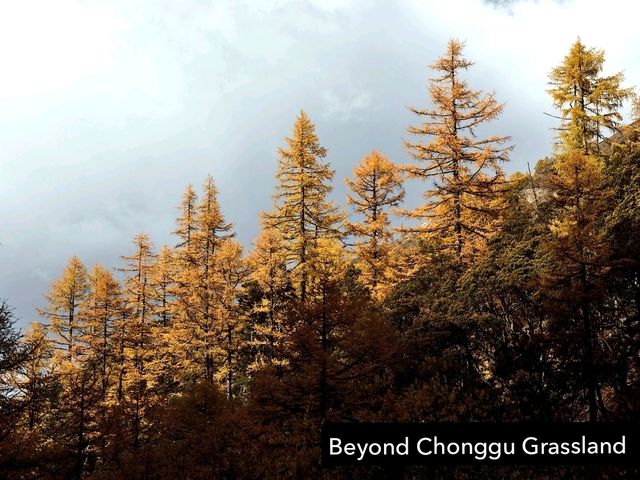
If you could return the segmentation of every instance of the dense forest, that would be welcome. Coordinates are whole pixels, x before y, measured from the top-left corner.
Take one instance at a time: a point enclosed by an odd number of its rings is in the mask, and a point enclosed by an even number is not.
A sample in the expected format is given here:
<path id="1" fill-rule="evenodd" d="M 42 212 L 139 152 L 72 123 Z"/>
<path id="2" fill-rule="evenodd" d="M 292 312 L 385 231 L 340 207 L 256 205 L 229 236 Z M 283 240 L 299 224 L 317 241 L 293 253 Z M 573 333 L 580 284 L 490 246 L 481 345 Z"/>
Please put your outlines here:
<path id="1" fill-rule="evenodd" d="M 74 256 L 46 294 L 47 303 L 27 332 L 19 333 L 9 303 L 0 304 L 0 479 L 276 479 L 301 478 L 640 478 L 640 471 L 631 467 L 406 467 L 402 470 L 377 467 L 321 468 L 319 434 L 323 422 L 528 421 L 640 421 L 640 112 L 640 103 L 620 74 L 604 76 L 604 53 L 576 41 L 562 62 L 550 72 L 548 91 L 557 110 L 556 142 L 531 171 L 506 175 L 502 168 L 513 150 L 510 138 L 490 129 L 504 108 L 493 94 L 474 90 L 464 79 L 473 63 L 463 56 L 463 43 L 451 39 L 445 54 L 431 66 L 428 107 L 416 107 L 405 145 L 412 162 L 401 166 L 375 150 L 365 155 L 346 181 L 349 191 L 345 210 L 330 200 L 334 173 L 310 117 L 301 111 L 279 152 L 273 207 L 260 217 L 261 232 L 249 252 L 244 252 L 218 202 L 214 178 L 208 177 L 199 191 L 188 185 L 179 204 L 174 246 L 155 247 L 147 234 L 138 233 L 116 272 L 97 264 L 89 268 Z M 407 182 L 424 189 L 421 204 L 412 209 L 403 204 Z M 621 110 L 633 103 L 636 122 L 624 125 Z"/>

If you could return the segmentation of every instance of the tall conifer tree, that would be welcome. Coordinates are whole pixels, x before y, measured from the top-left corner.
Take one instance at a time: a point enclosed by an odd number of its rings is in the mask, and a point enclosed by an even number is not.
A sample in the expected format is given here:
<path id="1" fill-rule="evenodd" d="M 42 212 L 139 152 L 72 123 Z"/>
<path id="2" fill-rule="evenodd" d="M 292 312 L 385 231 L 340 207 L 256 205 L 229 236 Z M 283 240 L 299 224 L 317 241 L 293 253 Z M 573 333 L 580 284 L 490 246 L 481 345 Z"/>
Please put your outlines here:
<path id="1" fill-rule="evenodd" d="M 125 282 L 125 301 L 129 316 L 126 320 L 125 332 L 124 365 L 125 369 L 124 384 L 124 390 L 128 408 L 131 415 L 131 428 L 134 448 L 138 448 L 140 444 L 140 439 L 144 426 L 144 421 L 151 398 L 154 379 L 149 367 L 149 363 L 152 357 L 153 338 L 152 333 L 152 314 L 153 310 L 150 280 L 154 259 L 153 247 L 149 236 L 143 232 L 134 237 L 133 243 L 136 251 L 131 255 L 122 257 L 126 266 L 120 269 L 128 274 Z"/>
<path id="2" fill-rule="evenodd" d="M 385 156 L 376 150 L 365 157 L 354 170 L 354 180 L 344 179 L 352 193 L 347 195 L 347 201 L 353 208 L 355 213 L 364 217 L 362 222 L 347 222 L 347 231 L 356 238 L 355 248 L 363 283 L 378 297 L 391 280 L 392 272 L 390 253 L 393 234 L 387 212 L 388 208 L 398 206 L 404 197 L 401 175 L 396 166 Z"/>
<path id="3" fill-rule="evenodd" d="M 90 288 L 87 296 L 80 306 L 79 316 L 84 326 L 80 340 L 82 344 L 82 361 L 96 372 L 101 386 L 102 400 L 106 399 L 108 389 L 111 385 L 112 380 L 111 376 L 114 343 L 112 337 L 115 323 L 121 318 L 123 311 L 121 287 L 119 283 L 110 272 L 100 265 L 95 265 L 89 274 L 89 282 Z"/>
<path id="4" fill-rule="evenodd" d="M 620 111 L 624 101 L 632 97 L 633 89 L 621 87 L 625 76 L 620 72 L 607 77 L 602 75 L 605 58 L 604 51 L 588 48 L 578 39 L 560 64 L 550 72 L 550 87 L 548 91 L 552 98 L 555 107 L 559 109 L 561 117 L 561 126 L 558 134 L 560 151 L 580 150 L 585 155 L 600 153 L 600 142 L 609 134 L 618 131 L 622 118 Z"/>
<path id="5" fill-rule="evenodd" d="M 261 296 L 253 307 L 251 314 L 252 320 L 252 332 L 251 347 L 256 351 L 250 369 L 256 369 L 265 364 L 270 364 L 276 359 L 276 347 L 280 346 L 284 336 L 284 324 L 286 317 L 286 306 L 291 293 L 289 273 L 286 264 L 286 253 L 283 248 L 281 239 L 276 229 L 267 227 L 262 229 L 254 244 L 254 248 L 248 259 L 248 263 L 251 269 L 251 278 L 257 283 Z"/>
<path id="6" fill-rule="evenodd" d="M 219 256 L 224 246 L 233 236 L 232 225 L 225 221 L 218 200 L 218 192 L 212 177 L 208 176 L 203 186 L 203 192 L 199 202 L 190 186 L 185 193 L 181 208 L 183 213 L 178 219 L 178 228 L 176 232 L 181 240 L 176 250 L 175 293 L 174 314 L 167 345 L 168 352 L 179 368 L 178 372 L 184 384 L 190 384 L 201 379 L 212 383 L 216 380 L 221 363 L 219 345 L 219 324 L 223 319 L 225 314 L 221 306 L 221 293 Z"/>
<path id="7" fill-rule="evenodd" d="M 458 257 L 462 257 L 471 242 L 485 238 L 492 233 L 491 223 L 498 211 L 496 203 L 498 187 L 504 180 L 500 164 L 508 160 L 510 147 L 504 145 L 510 137 L 492 135 L 484 138 L 477 137 L 477 129 L 486 123 L 499 117 L 504 106 L 496 101 L 493 94 L 484 95 L 479 91 L 471 90 L 461 75 L 474 63 L 462 56 L 463 45 L 460 41 L 453 39 L 449 41 L 446 54 L 430 66 L 439 75 L 430 81 L 430 94 L 435 108 L 422 110 L 411 108 L 423 121 L 420 125 L 407 129 L 420 140 L 406 142 L 406 146 L 418 165 L 405 165 L 403 169 L 410 177 L 430 182 L 432 186 L 424 193 L 426 203 L 406 213 L 410 218 L 423 222 L 413 230 L 441 238 L 447 248 L 453 251 Z M 420 141 L 425 137 L 429 138 L 428 142 Z"/>
<path id="8" fill-rule="evenodd" d="M 242 337 L 246 324 L 246 314 L 241 310 L 238 300 L 242 292 L 244 283 L 248 279 L 249 271 L 245 261 L 242 257 L 242 246 L 235 239 L 226 239 L 215 252 L 214 270 L 212 274 L 212 283 L 214 299 L 213 326 L 213 352 L 216 369 L 215 376 L 224 386 L 229 399 L 233 398 L 237 378 L 241 372 L 239 367 L 240 353 L 244 346 Z"/>
<path id="9" fill-rule="evenodd" d="M 602 269 L 607 263 L 608 249 L 602 235 L 602 221 L 608 194 L 603 181 L 603 161 L 600 155 L 600 145 L 605 133 L 617 131 L 622 117 L 620 110 L 624 101 L 632 96 L 632 90 L 621 87 L 623 75 L 618 73 L 608 77 L 602 76 L 605 52 L 586 48 L 578 39 L 561 64 L 550 72 L 551 87 L 548 91 L 561 116 L 556 155 L 551 163 L 551 169 L 546 178 L 556 208 L 551 228 L 553 235 L 550 245 L 557 268 L 549 276 L 552 285 L 559 285 L 560 303 L 573 306 L 571 313 L 563 316 L 558 322 L 569 322 L 565 328 L 577 330 L 581 349 L 577 354 L 581 357 L 578 379 L 583 388 L 589 421 L 596 421 L 599 412 L 605 408 L 602 404 L 597 371 L 598 330 L 596 304 L 605 293 L 599 281 Z"/>
<path id="10" fill-rule="evenodd" d="M 222 213 L 218 200 L 218 192 L 212 177 L 208 176 L 203 187 L 202 199 L 198 206 L 197 229 L 194 239 L 194 247 L 196 254 L 196 271 L 192 272 L 191 280 L 196 288 L 192 292 L 192 297 L 196 307 L 196 321 L 199 332 L 197 338 L 201 348 L 198 350 L 201 357 L 200 361 L 204 362 L 204 378 L 210 382 L 214 381 L 216 370 L 216 346 L 217 320 L 220 313 L 219 307 L 217 276 L 217 254 L 223 243 L 233 236 L 232 225 L 226 222 Z"/>
<path id="11" fill-rule="evenodd" d="M 46 297 L 48 304 L 45 309 L 39 309 L 39 313 L 50 321 L 49 331 L 54 335 L 54 340 L 61 355 L 66 361 L 73 362 L 77 354 L 77 339 L 81 332 L 81 326 L 77 315 L 79 306 L 85 299 L 89 291 L 89 282 L 88 275 L 85 265 L 74 255 L 69 261 L 61 277 L 52 283 L 50 290 Z"/>
<path id="12" fill-rule="evenodd" d="M 336 206 L 326 198 L 332 189 L 331 182 L 335 173 L 323 160 L 326 156 L 327 150 L 319 144 L 314 125 L 305 112 L 301 111 L 294 124 L 292 136 L 285 139 L 287 146 L 278 150 L 280 156 L 278 171 L 276 175 L 277 182 L 274 211 L 265 214 L 266 225 L 277 230 L 282 238 L 287 257 L 287 261 L 295 276 L 300 298 L 304 301 L 307 293 L 309 277 L 309 262 L 313 261 L 313 251 L 318 238 L 335 238 L 339 236 L 338 223 L 341 217 Z"/>

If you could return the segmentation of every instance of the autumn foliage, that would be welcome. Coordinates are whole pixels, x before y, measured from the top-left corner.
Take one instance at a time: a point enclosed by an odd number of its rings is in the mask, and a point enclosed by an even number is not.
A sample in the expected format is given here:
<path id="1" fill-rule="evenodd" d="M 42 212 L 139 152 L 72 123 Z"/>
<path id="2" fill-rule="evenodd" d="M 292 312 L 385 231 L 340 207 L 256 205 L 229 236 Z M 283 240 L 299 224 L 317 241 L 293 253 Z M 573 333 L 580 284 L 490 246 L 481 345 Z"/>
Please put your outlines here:
<path id="1" fill-rule="evenodd" d="M 361 467 L 324 470 L 320 464 L 320 430 L 323 422 L 524 421 L 640 420 L 640 187 L 640 130 L 637 122 L 622 128 L 621 107 L 634 96 L 621 75 L 603 76 L 604 54 L 577 41 L 561 64 L 551 72 L 549 93 L 560 114 L 556 149 L 531 172 L 506 175 L 501 168 L 513 151 L 508 135 L 488 132 L 504 108 L 493 96 L 471 88 L 464 76 L 473 63 L 463 56 L 463 43 L 451 39 L 444 55 L 431 66 L 430 108 L 412 108 L 416 121 L 405 144 L 413 163 L 397 165 L 381 151 L 364 152 L 347 183 L 346 213 L 331 198 L 334 175 L 311 118 L 301 110 L 278 155 L 273 206 L 260 217 L 261 230 L 248 252 L 234 237 L 234 226 L 225 218 L 213 177 L 206 178 L 200 190 L 188 185 L 178 205 L 174 245 L 157 248 L 147 234 L 137 234 L 116 271 L 97 265 L 88 268 L 74 256 L 45 294 L 46 304 L 27 333 L 17 334 L 9 305 L 0 303 L 0 479 L 421 478 L 635 478 L 640 474 L 631 467 L 532 469 L 528 467 L 487 467 L 475 471 L 465 467 L 407 467 L 403 471 Z M 407 179 L 424 189 L 420 206 L 403 208 Z"/>

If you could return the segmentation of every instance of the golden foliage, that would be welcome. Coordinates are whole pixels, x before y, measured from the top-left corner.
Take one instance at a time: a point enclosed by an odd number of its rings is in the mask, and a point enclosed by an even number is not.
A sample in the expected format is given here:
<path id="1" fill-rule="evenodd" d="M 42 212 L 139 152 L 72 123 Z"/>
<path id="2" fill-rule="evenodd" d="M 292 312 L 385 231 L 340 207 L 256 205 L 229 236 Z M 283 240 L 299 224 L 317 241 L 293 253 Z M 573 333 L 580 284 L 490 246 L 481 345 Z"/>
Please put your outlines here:
<path id="1" fill-rule="evenodd" d="M 397 207 L 404 198 L 404 190 L 402 184 L 402 178 L 398 169 L 387 157 L 377 151 L 373 151 L 365 157 L 354 170 L 354 180 L 344 179 L 352 193 L 347 195 L 347 202 L 355 212 L 363 217 L 363 222 L 346 222 L 346 231 L 355 237 L 355 249 L 362 283 L 369 288 L 375 297 L 380 298 L 392 282 L 394 276 L 390 251 L 393 246 L 393 233 L 387 211 L 390 207 Z"/>
<path id="2" fill-rule="evenodd" d="M 69 261 L 60 278 L 52 283 L 50 290 L 46 296 L 47 302 L 47 308 L 37 310 L 50 322 L 49 330 L 54 337 L 54 341 L 57 347 L 58 354 L 63 361 L 73 362 L 78 353 L 77 338 L 80 328 L 77 312 L 79 306 L 85 299 L 88 293 L 89 281 L 86 268 L 78 258 L 73 256 Z"/>
<path id="3" fill-rule="evenodd" d="M 274 207 L 273 211 L 264 214 L 264 221 L 267 226 L 277 230 L 282 240 L 288 266 L 297 284 L 300 297 L 304 300 L 306 293 L 310 266 L 315 260 L 312 253 L 317 238 L 338 238 L 341 234 L 337 228 L 342 216 L 335 205 L 326 198 L 333 188 L 329 182 L 333 179 L 334 171 L 322 160 L 326 155 L 326 149 L 319 144 L 314 125 L 305 112 L 301 111 L 294 124 L 292 136 L 285 139 L 287 147 L 279 149 L 279 163 Z"/>
<path id="4" fill-rule="evenodd" d="M 548 90 L 554 104 L 560 111 L 562 122 L 558 135 L 560 151 L 579 149 L 587 155 L 599 153 L 599 143 L 604 139 L 607 132 L 617 131 L 623 116 L 619 112 L 624 101 L 631 98 L 633 89 L 621 87 L 624 77 L 621 72 L 608 76 L 601 76 L 605 60 L 603 51 L 586 47 L 578 38 L 561 64 L 553 69 L 550 74 L 550 84 L 552 88 Z"/>
<path id="5" fill-rule="evenodd" d="M 439 238 L 445 247 L 461 257 L 466 255 L 465 245 L 471 242 L 483 242 L 494 230 L 493 222 L 499 210 L 499 187 L 504 181 L 500 164 L 508 160 L 511 147 L 505 145 L 509 137 L 495 135 L 479 139 L 475 133 L 481 125 L 497 118 L 502 113 L 503 105 L 497 102 L 492 94 L 483 95 L 480 91 L 471 90 L 461 75 L 474 63 L 462 57 L 463 43 L 453 39 L 448 44 L 447 52 L 431 66 L 440 76 L 431 79 L 429 91 L 435 108 L 423 110 L 411 108 L 414 113 L 425 120 L 420 125 L 407 129 L 413 136 L 430 138 L 430 142 L 406 141 L 405 145 L 418 164 L 402 166 L 403 171 L 410 177 L 431 183 L 431 187 L 424 192 L 425 203 L 413 210 L 404 212 L 409 218 L 422 222 L 419 226 L 404 229 L 420 232 L 429 237 Z"/>

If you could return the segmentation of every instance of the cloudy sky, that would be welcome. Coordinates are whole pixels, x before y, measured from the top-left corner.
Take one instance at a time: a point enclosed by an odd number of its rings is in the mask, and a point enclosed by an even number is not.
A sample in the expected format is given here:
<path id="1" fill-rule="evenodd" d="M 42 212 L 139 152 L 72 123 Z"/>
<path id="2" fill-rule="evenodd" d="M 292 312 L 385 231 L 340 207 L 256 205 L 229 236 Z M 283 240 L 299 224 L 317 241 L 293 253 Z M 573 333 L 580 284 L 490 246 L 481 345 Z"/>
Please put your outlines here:
<path id="1" fill-rule="evenodd" d="M 494 90 L 498 99 L 507 103 L 503 117 L 491 127 L 497 133 L 512 136 L 515 146 L 509 170 L 523 169 L 549 152 L 554 120 L 543 113 L 553 111 L 545 91 L 548 71 L 560 61 L 578 35 L 587 45 L 606 49 L 608 73 L 624 69 L 628 85 L 640 84 L 640 36 L 634 2 L 583 0 L 493 1 L 377 1 L 301 0 L 297 1 L 173 0 L 26 0 L 0 3 L 0 296 L 14 305 L 23 325 L 36 318 L 34 308 L 72 255 L 77 255 L 89 266 L 97 262 L 116 268 L 120 255 L 131 253 L 130 238 L 141 230 L 151 234 L 157 246 L 174 243 L 171 233 L 180 196 L 187 183 L 200 184 L 209 172 L 216 178 L 225 215 L 235 224 L 239 239 L 248 247 L 257 232 L 257 213 L 270 205 L 277 151 L 301 107 L 309 113 L 336 172 L 335 200 L 344 203 L 343 179 L 363 155 L 375 147 L 401 163 L 408 159 L 401 145 L 407 127 L 415 120 L 406 106 L 426 106 L 427 66 L 442 53 L 451 35 L 467 41 L 466 55 L 477 62 L 466 78 L 475 89 Z M 418 195 L 420 184 L 408 184 L 412 199 Z"/>

